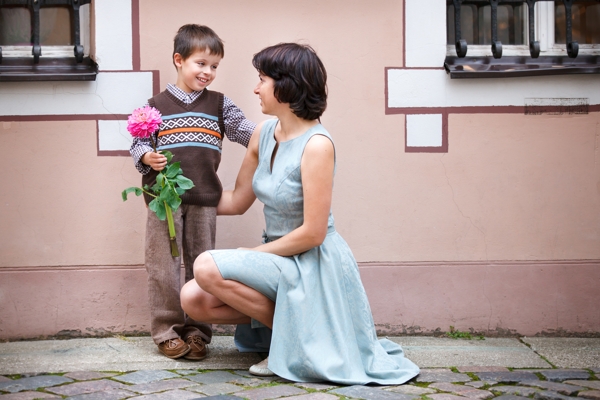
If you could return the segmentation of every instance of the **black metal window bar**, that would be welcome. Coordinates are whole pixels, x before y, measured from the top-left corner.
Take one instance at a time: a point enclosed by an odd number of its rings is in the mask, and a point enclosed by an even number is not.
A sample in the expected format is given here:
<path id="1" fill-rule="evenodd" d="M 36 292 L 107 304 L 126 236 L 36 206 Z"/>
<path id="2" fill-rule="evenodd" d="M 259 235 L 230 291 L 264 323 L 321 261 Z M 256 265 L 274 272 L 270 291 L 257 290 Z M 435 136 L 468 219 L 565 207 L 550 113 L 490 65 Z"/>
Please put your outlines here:
<path id="1" fill-rule="evenodd" d="M 19 7 L 24 7 L 29 8 L 31 14 L 32 38 L 32 52 L 34 64 L 38 64 L 42 51 L 40 43 L 40 8 L 45 7 L 68 6 L 72 7 L 72 28 L 74 32 L 74 56 L 78 64 L 82 63 L 84 58 L 84 49 L 80 42 L 80 23 L 79 10 L 81 6 L 91 3 L 91 0 L 0 0 L 0 7 L 6 6 Z M 2 49 L 0 46 L 0 63 L 2 63 Z"/>
<path id="2" fill-rule="evenodd" d="M 447 0 L 447 5 L 454 5 L 454 11 L 455 47 L 458 58 L 466 58 L 468 47 L 467 41 L 461 38 L 461 5 L 468 5 L 477 6 L 490 5 L 491 9 L 491 49 L 493 56 L 497 59 L 502 57 L 502 42 L 498 40 L 498 5 L 527 5 L 528 11 L 529 50 L 532 58 L 538 58 L 540 54 L 540 42 L 535 40 L 535 16 L 534 12 L 535 4 L 540 1 L 553 1 L 551 0 Z M 559 0 L 564 4 L 566 20 L 566 47 L 567 53 L 570 58 L 576 58 L 579 52 L 579 45 L 577 41 L 573 41 L 572 36 L 572 6 L 575 0 Z M 600 3 L 600 0 L 579 0 L 579 1 Z"/>

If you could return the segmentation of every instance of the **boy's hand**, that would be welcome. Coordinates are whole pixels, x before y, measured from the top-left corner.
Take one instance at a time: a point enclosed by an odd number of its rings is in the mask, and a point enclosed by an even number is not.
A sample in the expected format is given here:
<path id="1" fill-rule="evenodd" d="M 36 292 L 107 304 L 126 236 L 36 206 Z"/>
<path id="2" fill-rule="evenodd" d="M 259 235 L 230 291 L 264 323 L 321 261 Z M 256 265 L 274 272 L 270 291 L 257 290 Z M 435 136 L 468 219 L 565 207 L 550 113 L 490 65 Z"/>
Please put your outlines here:
<path id="1" fill-rule="evenodd" d="M 160 171 L 164 169 L 167 163 L 167 158 L 163 155 L 159 153 L 152 152 L 148 152 L 143 155 L 141 160 L 143 164 L 149 165 L 153 170 Z"/>

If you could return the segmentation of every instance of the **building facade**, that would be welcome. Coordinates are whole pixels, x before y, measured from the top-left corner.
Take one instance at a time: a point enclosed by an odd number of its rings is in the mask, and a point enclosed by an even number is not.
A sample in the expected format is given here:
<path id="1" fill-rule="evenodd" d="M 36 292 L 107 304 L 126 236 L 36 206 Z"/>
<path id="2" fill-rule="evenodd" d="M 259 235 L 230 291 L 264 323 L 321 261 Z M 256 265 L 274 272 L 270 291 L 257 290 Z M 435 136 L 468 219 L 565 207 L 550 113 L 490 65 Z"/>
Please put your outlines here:
<path id="1" fill-rule="evenodd" d="M 11 57 L 20 58 L 23 47 L 3 45 L 0 67 L 0 146 L 3 156 L 3 182 L 0 187 L 0 340 L 148 333 L 149 321 L 143 253 L 146 210 L 142 198 L 121 199 L 121 190 L 141 183 L 128 151 L 131 140 L 126 129 L 127 115 L 175 80 L 176 72 L 172 62 L 172 41 L 178 27 L 189 22 L 211 26 L 225 42 L 225 55 L 211 89 L 224 92 L 254 121 L 265 119 L 253 90 L 258 76 L 251 64 L 252 55 L 267 46 L 290 40 L 314 46 L 328 70 L 329 104 L 322 121 L 335 139 L 337 166 L 333 204 L 337 230 L 346 238 L 357 259 L 379 333 L 431 335 L 454 329 L 492 335 L 597 335 L 600 329 L 600 115 L 599 34 L 588 28 L 591 43 L 580 42 L 578 60 L 568 73 L 552 71 L 572 65 L 565 46 L 551 41 L 556 14 L 553 2 L 538 1 L 534 31 L 542 49 L 538 60 L 530 56 L 527 44 L 504 45 L 502 57 L 496 59 L 489 45 L 470 45 L 466 57 L 460 59 L 447 37 L 454 32 L 452 8 L 442 0 L 317 1 L 227 0 L 210 4 L 188 0 L 94 0 L 78 8 L 84 62 L 66 67 L 64 79 L 56 67 L 50 80 L 39 80 L 39 67 L 21 66 L 22 79 L 10 78 Z M 258 201 L 244 216 L 218 218 L 217 248 L 249 247 L 259 244 L 264 223 Z M 219 174 L 225 188 L 232 188 L 244 151 L 243 146 L 225 141 Z M 41 44 L 40 66 L 53 57 L 68 57 Z M 600 18 L 600 12 L 589 6 L 588 18 Z"/>

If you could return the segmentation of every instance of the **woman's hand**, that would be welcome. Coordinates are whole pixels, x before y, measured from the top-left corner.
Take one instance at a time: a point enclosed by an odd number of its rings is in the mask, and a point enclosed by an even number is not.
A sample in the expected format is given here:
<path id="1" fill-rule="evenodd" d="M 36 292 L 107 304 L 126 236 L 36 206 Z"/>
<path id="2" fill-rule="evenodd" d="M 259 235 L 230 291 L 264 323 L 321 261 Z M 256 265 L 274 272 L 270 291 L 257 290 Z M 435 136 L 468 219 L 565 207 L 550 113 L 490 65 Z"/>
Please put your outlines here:
<path id="1" fill-rule="evenodd" d="M 153 152 L 148 152 L 143 155 L 141 160 L 143 164 L 149 165 L 153 170 L 160 171 L 164 169 L 167 163 L 167 158 L 163 155 L 159 153 Z"/>

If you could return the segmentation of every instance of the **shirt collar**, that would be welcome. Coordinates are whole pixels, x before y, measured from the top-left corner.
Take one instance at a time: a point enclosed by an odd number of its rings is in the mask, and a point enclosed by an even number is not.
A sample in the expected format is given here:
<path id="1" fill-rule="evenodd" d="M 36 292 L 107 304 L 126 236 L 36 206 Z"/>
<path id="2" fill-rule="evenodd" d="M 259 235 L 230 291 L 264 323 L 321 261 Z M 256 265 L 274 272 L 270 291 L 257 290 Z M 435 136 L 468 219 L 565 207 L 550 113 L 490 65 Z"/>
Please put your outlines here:
<path id="1" fill-rule="evenodd" d="M 203 91 L 193 91 L 189 94 L 175 85 L 168 82 L 167 86 L 167 90 L 177 98 L 183 102 L 189 104 L 193 102 L 201 95 Z"/>

